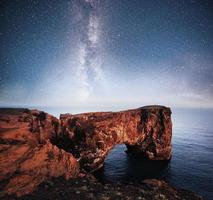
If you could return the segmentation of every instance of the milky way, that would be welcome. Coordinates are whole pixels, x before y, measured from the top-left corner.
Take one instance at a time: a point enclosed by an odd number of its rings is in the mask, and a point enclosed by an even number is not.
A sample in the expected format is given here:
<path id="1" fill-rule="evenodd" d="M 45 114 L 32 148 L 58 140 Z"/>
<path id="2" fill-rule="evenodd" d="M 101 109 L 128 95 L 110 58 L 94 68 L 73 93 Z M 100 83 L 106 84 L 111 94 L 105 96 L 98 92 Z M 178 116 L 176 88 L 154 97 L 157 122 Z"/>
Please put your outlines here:
<path id="1" fill-rule="evenodd" d="M 30 106 L 81 107 L 89 111 L 91 106 L 96 110 L 105 109 L 114 109 L 139 106 L 146 104 L 162 104 L 170 106 L 187 107 L 213 107 L 213 17 L 211 11 L 213 7 L 212 1 L 175 1 L 115 0 L 66 0 L 59 2 L 55 0 L 25 0 L 21 1 L 1 1 L 0 46 L 1 57 L 0 62 L 0 106 Z"/>
<path id="2" fill-rule="evenodd" d="M 98 7 L 100 3 L 98 1 L 90 0 L 85 0 L 85 4 L 74 5 L 77 10 L 78 22 L 79 26 L 82 26 L 82 32 L 80 32 L 80 38 L 78 46 L 79 53 L 78 54 L 78 61 L 76 66 L 77 68 L 77 75 L 81 83 L 79 90 L 79 96 L 80 100 L 89 97 L 90 93 L 92 93 L 93 88 L 92 87 L 91 81 L 96 81 L 102 78 L 103 75 L 101 59 L 99 53 L 99 45 L 101 45 L 100 36 L 100 13 L 98 13 Z M 85 10 L 81 7 L 86 6 L 88 9 L 86 14 Z M 86 26 L 85 22 L 86 20 Z"/>

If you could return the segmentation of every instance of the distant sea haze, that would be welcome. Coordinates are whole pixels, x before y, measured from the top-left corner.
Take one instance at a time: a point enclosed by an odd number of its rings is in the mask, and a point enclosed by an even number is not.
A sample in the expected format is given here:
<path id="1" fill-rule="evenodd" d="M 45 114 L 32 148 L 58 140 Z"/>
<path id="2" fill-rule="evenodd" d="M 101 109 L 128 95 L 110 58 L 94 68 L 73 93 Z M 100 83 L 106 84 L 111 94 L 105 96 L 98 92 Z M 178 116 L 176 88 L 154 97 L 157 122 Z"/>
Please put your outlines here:
<path id="1" fill-rule="evenodd" d="M 157 178 L 164 179 L 173 185 L 196 192 L 208 200 L 213 199 L 213 122 L 213 109 L 182 109 L 172 109 L 173 133 L 172 144 L 173 142 L 173 154 L 170 162 L 161 162 L 144 161 L 139 158 L 128 156 L 125 151 L 126 149 L 125 145 L 118 145 L 110 151 L 105 161 L 104 168 L 96 174 L 99 179 L 106 182 L 118 181 L 127 182 L 139 182 L 144 179 L 151 178 Z M 38 108 L 58 117 L 59 117 L 60 113 L 80 113 L 86 111 L 82 109 L 78 110 L 66 109 Z"/>

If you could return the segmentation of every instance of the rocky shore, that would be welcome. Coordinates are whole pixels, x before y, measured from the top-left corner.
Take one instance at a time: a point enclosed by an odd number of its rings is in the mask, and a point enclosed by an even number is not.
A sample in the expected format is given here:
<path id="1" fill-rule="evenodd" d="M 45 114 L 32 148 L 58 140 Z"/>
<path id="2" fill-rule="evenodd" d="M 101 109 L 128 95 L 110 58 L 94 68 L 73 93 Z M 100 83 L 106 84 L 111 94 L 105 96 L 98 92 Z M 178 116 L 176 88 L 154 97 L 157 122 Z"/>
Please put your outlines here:
<path id="1" fill-rule="evenodd" d="M 184 190 L 173 187 L 163 181 L 154 179 L 149 179 L 137 184 L 135 183 L 130 183 L 126 184 L 117 182 L 118 183 L 113 183 L 103 184 L 96 180 L 92 175 L 87 175 L 89 176 L 67 180 L 66 181 L 63 177 L 52 179 L 43 183 L 32 193 L 19 198 L 17 198 L 14 196 L 9 196 L 4 199 L 11 199 L 26 200 L 30 199 L 35 200 L 41 199 L 46 200 L 71 200 L 69 199 L 81 200 L 85 199 L 86 200 L 172 200 L 202 200 L 202 198 L 189 191 Z"/>
<path id="2" fill-rule="evenodd" d="M 161 106 L 148 106 L 136 109 L 118 112 L 87 113 L 75 115 L 67 114 L 63 115 L 58 119 L 42 111 L 25 109 L 0 109 L 0 198 L 3 199 L 19 198 L 24 199 L 201 199 L 200 197 L 188 191 L 177 189 L 160 180 L 147 180 L 139 184 L 129 184 L 114 183 L 102 184 L 89 173 L 96 170 L 102 166 L 105 158 L 109 150 L 113 148 L 116 144 L 126 143 L 129 152 L 135 154 L 140 154 L 148 159 L 155 160 L 169 160 L 171 157 L 171 143 L 172 131 L 171 112 L 169 108 Z"/>

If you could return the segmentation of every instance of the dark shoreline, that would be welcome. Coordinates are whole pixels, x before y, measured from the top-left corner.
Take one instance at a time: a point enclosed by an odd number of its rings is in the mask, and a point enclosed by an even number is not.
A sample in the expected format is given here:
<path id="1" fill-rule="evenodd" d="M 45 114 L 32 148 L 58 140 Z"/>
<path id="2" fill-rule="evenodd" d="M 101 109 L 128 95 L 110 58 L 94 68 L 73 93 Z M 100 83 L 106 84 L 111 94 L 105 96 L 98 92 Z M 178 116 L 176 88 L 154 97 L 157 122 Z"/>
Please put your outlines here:
<path id="1" fill-rule="evenodd" d="M 52 179 L 41 184 L 38 187 L 33 193 L 18 198 L 14 196 L 8 196 L 3 198 L 6 200 L 14 199 L 21 200 L 26 200 L 30 199 L 35 200 L 41 199 L 48 200 L 68 200 L 72 199 L 79 200 L 112 200 L 116 199 L 121 200 L 168 200 L 172 199 L 177 200 L 183 200 L 181 199 L 190 200 L 202 200 L 203 198 L 192 192 L 182 189 L 178 189 L 161 180 L 153 179 L 147 179 L 140 183 L 130 183 L 126 184 L 118 182 L 114 183 L 110 183 L 104 184 L 100 182 L 91 175 L 87 174 L 85 177 L 66 180 L 61 177 Z"/>

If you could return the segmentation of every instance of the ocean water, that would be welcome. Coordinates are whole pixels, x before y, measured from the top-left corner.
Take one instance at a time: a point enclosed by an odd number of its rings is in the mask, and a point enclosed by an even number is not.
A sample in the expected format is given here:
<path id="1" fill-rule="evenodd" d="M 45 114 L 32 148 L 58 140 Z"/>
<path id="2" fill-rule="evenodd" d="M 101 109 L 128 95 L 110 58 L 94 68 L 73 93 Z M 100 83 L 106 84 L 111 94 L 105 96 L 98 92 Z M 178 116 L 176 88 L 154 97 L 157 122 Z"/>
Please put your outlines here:
<path id="1" fill-rule="evenodd" d="M 164 179 L 173 185 L 176 186 L 193 191 L 201 195 L 208 200 L 213 199 L 213 109 L 172 109 L 173 133 L 172 144 L 173 142 L 173 153 L 171 161 L 167 162 L 159 161 L 145 161 L 139 158 L 126 155 L 126 145 L 117 145 L 110 151 L 105 161 L 103 168 L 96 173 L 97 177 L 101 180 L 107 182 L 119 181 L 122 182 L 139 182 L 144 179 L 149 178 L 155 178 Z M 59 117 L 59 110 L 42 109 Z"/>

